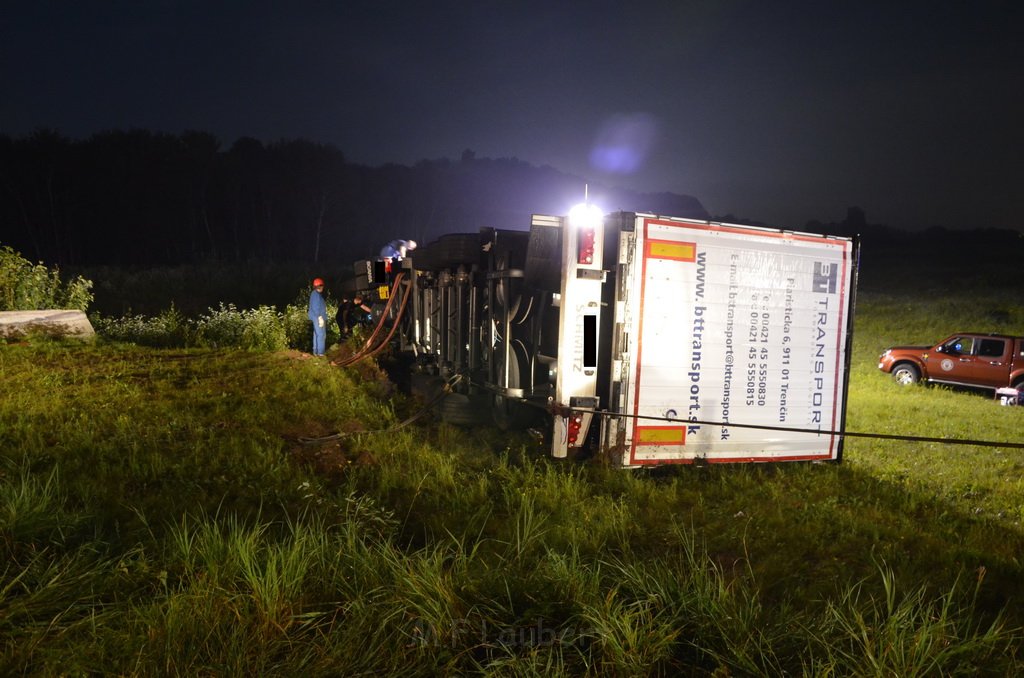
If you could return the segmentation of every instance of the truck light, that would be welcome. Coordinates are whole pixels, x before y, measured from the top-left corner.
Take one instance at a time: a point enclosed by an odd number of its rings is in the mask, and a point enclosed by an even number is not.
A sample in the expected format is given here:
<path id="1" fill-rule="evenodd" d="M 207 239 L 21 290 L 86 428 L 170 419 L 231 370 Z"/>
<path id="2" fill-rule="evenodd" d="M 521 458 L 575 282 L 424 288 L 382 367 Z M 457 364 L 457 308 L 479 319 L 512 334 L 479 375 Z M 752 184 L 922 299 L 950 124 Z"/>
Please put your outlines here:
<path id="1" fill-rule="evenodd" d="M 578 263 L 588 265 L 593 264 L 595 243 L 595 229 L 592 227 L 583 227 L 579 229 L 578 238 Z"/>
<path id="2" fill-rule="evenodd" d="M 603 219 L 603 212 L 597 207 L 588 203 L 583 203 L 573 207 L 569 212 L 569 224 L 578 230 L 577 237 L 578 263 L 588 265 L 593 264 L 595 251 L 596 232 Z"/>
<path id="3" fill-rule="evenodd" d="M 568 444 L 573 447 L 576 443 L 582 426 L 582 414 L 574 413 L 568 420 Z"/>
<path id="4" fill-rule="evenodd" d="M 588 203 L 582 203 L 573 207 L 569 212 L 569 223 L 573 226 L 581 229 L 586 228 L 595 229 L 601 222 L 604 216 L 602 210 L 596 206 Z"/>

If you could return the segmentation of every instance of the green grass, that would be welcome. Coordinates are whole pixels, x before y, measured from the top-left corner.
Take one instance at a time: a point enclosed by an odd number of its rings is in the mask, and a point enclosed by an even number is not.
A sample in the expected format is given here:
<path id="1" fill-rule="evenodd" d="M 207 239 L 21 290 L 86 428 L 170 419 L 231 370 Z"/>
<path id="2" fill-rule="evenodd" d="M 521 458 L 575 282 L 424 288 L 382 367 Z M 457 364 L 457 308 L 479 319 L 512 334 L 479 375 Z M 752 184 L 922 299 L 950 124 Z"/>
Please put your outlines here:
<path id="1" fill-rule="evenodd" d="M 233 675 L 811 675 L 903 676 L 1020 674 L 1024 587 L 1024 450 L 850 438 L 841 463 L 691 468 L 635 472 L 549 460 L 533 440 L 488 429 L 459 430 L 428 419 L 387 432 L 419 406 L 393 390 L 373 363 L 340 369 L 287 352 L 143 348 L 117 344 L 83 346 L 44 342 L 0 347 L 0 558 L 0 664 L 4 674 Z M 887 344 L 933 341 L 956 329 L 995 329 L 1024 334 L 1024 307 L 988 295 L 983 304 L 966 297 L 911 305 L 892 297 L 864 294 L 858 306 L 847 428 L 853 431 L 1007 441 L 1020 441 L 1024 408 L 1001 408 L 984 394 L 929 387 L 899 388 L 874 367 Z"/>

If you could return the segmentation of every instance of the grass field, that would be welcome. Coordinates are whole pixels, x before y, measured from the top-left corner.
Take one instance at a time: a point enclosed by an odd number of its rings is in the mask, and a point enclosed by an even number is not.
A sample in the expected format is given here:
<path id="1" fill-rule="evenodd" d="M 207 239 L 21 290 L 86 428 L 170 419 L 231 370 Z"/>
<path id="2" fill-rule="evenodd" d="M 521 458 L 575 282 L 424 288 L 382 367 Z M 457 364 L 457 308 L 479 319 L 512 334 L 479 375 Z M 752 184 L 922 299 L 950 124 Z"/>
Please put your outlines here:
<path id="1" fill-rule="evenodd" d="M 0 576 L 0 660 L 3 674 L 230 675 L 767 675 L 846 676 L 1021 675 L 1024 618 L 1024 449 L 848 438 L 843 463 L 695 468 L 636 473 L 548 460 L 531 437 L 451 428 L 427 417 L 394 429 L 420 405 L 395 390 L 373 363 L 340 370 L 292 352 L 145 349 L 116 343 L 90 346 L 45 342 L 0 346 L 0 525 L 5 566 Z M 1024 308 L 1010 295 L 933 295 L 931 303 L 866 292 L 859 298 L 847 426 L 850 431 L 1020 442 L 1024 409 L 999 407 L 988 395 L 929 387 L 899 388 L 875 368 L 877 356 L 888 344 L 930 342 L 958 329 L 1024 332 Z"/>

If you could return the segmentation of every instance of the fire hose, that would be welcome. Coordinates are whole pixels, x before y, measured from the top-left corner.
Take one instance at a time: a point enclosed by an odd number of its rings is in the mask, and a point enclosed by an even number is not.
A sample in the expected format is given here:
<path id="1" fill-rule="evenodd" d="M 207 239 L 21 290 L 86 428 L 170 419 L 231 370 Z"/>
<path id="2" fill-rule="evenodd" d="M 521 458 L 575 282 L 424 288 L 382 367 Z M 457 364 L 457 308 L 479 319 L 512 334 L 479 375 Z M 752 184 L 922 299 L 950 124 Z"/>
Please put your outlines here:
<path id="1" fill-rule="evenodd" d="M 332 365 L 341 367 L 350 365 L 364 358 L 373 356 L 380 352 L 389 342 L 397 329 L 402 318 L 412 290 L 411 285 L 405 288 L 398 310 L 391 329 L 383 340 L 376 344 L 377 338 L 387 323 L 388 316 L 396 298 L 404 274 L 400 271 L 396 276 L 386 305 L 380 317 L 374 330 L 361 348 L 351 355 L 331 362 Z"/>

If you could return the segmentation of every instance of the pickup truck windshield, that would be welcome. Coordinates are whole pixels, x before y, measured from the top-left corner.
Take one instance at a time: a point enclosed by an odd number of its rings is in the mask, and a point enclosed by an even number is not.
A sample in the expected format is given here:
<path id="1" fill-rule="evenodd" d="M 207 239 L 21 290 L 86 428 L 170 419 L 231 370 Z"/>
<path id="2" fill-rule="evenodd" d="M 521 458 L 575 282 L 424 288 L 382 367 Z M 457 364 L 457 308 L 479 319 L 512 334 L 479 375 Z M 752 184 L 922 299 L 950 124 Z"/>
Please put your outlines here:
<path id="1" fill-rule="evenodd" d="M 973 349 L 974 339 L 971 337 L 957 337 L 943 345 L 943 352 L 953 354 L 958 354 L 969 355 L 973 354 Z"/>

